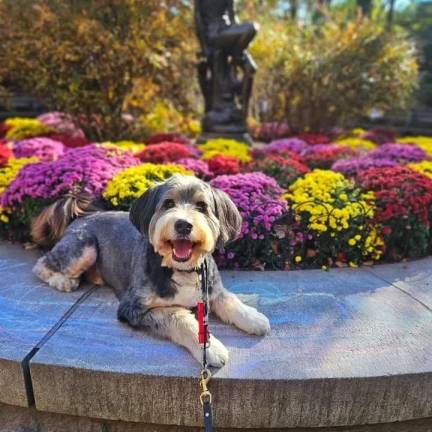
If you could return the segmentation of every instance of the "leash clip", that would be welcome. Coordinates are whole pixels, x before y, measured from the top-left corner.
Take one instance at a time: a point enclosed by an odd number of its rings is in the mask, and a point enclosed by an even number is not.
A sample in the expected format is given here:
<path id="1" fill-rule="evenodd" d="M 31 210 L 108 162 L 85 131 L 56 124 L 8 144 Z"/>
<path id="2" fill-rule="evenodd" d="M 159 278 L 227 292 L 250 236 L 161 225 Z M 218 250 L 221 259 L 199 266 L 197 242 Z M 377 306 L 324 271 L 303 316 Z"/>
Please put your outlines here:
<path id="1" fill-rule="evenodd" d="M 211 404 L 212 399 L 212 395 L 208 389 L 207 385 L 211 378 L 211 372 L 206 368 L 204 368 L 201 372 L 201 376 L 200 385 L 202 389 L 202 391 L 200 395 L 200 400 L 202 405 L 207 402 L 207 403 Z"/>

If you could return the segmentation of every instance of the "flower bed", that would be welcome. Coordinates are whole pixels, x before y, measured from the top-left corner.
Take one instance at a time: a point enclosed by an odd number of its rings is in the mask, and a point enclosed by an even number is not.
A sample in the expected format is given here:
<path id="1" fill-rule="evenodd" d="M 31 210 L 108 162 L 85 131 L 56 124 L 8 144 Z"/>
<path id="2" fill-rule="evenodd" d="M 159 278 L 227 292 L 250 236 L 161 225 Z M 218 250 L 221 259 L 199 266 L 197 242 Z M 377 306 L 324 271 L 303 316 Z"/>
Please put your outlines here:
<path id="1" fill-rule="evenodd" d="M 324 268 L 332 266 L 356 266 L 384 260 L 392 261 L 429 254 L 432 249 L 432 137 L 398 137 L 394 132 L 385 129 L 342 131 L 333 131 L 331 136 L 310 133 L 291 137 L 285 127 L 275 141 L 252 148 L 235 140 L 218 139 L 196 146 L 186 137 L 176 134 L 159 134 L 141 142 L 123 141 L 88 144 L 83 132 L 75 126 L 69 117 L 59 113 L 49 113 L 36 119 L 9 119 L 0 126 L 3 137 L 0 143 L 0 237 L 27 241 L 31 219 L 46 205 L 67 193 L 81 191 L 89 193 L 107 208 L 127 210 L 135 198 L 154 184 L 178 173 L 200 177 L 229 194 L 241 212 L 244 220 L 240 237 L 215 255 L 221 267 L 267 269 Z M 81 147 L 68 146 L 67 140 L 79 139 Z"/>

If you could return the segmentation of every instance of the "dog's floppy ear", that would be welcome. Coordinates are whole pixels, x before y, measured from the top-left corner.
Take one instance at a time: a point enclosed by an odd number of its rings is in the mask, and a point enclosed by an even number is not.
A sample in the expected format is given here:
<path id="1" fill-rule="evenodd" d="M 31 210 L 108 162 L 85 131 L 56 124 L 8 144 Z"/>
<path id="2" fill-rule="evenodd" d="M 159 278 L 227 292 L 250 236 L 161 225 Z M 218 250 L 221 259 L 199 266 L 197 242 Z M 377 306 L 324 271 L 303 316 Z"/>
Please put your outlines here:
<path id="1" fill-rule="evenodd" d="M 132 204 L 130 211 L 130 220 L 137 229 L 144 235 L 148 235 L 149 227 L 151 219 L 156 210 L 157 205 L 161 197 L 162 185 L 157 185 L 151 188 L 150 188 L 139 198 Z"/>
<path id="2" fill-rule="evenodd" d="M 215 206 L 215 214 L 219 221 L 220 225 L 220 234 L 217 243 L 217 247 L 221 247 L 233 240 L 239 235 L 242 225 L 242 218 L 237 208 L 229 196 L 224 192 L 218 189 L 212 188 Z"/>

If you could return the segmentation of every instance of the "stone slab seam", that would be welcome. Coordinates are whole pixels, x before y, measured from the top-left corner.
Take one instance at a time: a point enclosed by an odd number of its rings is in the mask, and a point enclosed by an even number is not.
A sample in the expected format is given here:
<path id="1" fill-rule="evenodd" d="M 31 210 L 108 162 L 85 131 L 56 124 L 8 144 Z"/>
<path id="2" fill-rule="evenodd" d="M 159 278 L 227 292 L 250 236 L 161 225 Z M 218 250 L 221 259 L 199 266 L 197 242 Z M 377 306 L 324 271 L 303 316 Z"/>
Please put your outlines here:
<path id="1" fill-rule="evenodd" d="M 432 312 L 432 309 L 426 304 L 420 300 L 410 293 L 399 286 L 374 272 L 373 270 L 369 269 L 365 269 L 366 271 L 384 282 L 385 282 L 389 284 L 418 303 L 425 308 L 430 312 Z"/>
<path id="2" fill-rule="evenodd" d="M 58 331 L 73 314 L 81 304 L 91 296 L 97 287 L 95 286 L 91 286 L 77 300 L 50 329 L 22 360 L 21 364 L 28 403 L 28 406 L 33 406 L 35 402 L 32 379 L 30 369 L 30 361 L 50 338 Z"/>

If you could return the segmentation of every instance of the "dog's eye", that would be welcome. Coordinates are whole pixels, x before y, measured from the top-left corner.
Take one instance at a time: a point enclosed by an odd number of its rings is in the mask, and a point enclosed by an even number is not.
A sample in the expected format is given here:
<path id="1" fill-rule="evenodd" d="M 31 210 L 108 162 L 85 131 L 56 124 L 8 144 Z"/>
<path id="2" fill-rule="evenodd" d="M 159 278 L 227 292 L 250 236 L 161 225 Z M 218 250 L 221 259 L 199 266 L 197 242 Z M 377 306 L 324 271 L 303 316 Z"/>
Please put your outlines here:
<path id="1" fill-rule="evenodd" d="M 198 210 L 199 211 L 203 213 L 206 213 L 207 209 L 207 204 L 205 202 L 201 201 L 200 201 L 196 203 L 196 206 Z"/>
<path id="2" fill-rule="evenodd" d="M 170 199 L 166 199 L 163 203 L 163 208 L 168 209 L 172 208 L 176 205 L 175 204 L 174 200 Z"/>

